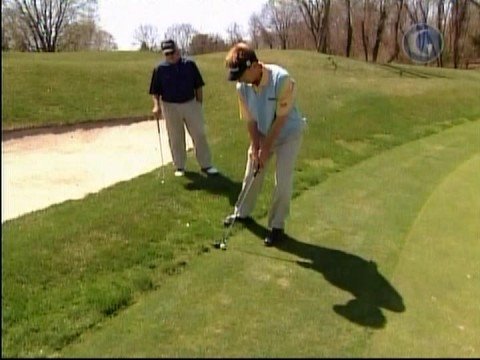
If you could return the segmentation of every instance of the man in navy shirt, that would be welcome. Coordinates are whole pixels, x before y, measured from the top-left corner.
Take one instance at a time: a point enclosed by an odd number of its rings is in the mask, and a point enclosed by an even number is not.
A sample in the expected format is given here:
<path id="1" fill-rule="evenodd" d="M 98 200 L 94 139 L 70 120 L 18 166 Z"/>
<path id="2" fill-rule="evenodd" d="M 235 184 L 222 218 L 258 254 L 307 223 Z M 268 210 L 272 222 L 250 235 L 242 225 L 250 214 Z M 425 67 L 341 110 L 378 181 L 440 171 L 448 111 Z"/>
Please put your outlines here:
<path id="1" fill-rule="evenodd" d="M 165 61 L 161 62 L 153 71 L 149 92 L 152 96 L 153 102 L 153 113 L 158 118 L 161 111 L 165 119 L 173 161 L 176 168 L 175 176 L 183 176 L 185 172 L 186 150 L 184 125 L 185 125 L 193 141 L 196 157 L 202 171 L 208 175 L 218 175 L 218 170 L 212 166 L 210 149 L 205 134 L 202 106 L 203 97 L 202 88 L 205 84 L 199 71 L 194 61 L 181 57 L 178 48 L 173 40 L 166 40 L 161 43 L 162 52 L 165 56 Z"/>

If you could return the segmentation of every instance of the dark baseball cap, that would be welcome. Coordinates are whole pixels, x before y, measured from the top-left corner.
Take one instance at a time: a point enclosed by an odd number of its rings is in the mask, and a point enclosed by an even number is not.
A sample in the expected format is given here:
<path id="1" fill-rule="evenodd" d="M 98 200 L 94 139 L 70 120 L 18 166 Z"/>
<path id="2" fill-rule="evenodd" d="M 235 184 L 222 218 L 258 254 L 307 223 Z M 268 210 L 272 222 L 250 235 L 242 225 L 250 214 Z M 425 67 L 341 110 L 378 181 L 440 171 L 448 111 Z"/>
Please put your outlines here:
<path id="1" fill-rule="evenodd" d="M 162 41 L 161 45 L 161 49 L 164 55 L 167 55 L 172 53 L 176 50 L 176 46 L 175 42 L 171 39 L 166 40 Z"/>
<path id="2" fill-rule="evenodd" d="M 230 64 L 229 63 L 228 69 L 229 67 L 228 80 L 231 81 L 237 81 L 242 75 L 254 62 L 259 62 L 256 56 L 253 52 L 250 54 L 245 54 L 246 56 L 238 59 L 238 60 Z"/>

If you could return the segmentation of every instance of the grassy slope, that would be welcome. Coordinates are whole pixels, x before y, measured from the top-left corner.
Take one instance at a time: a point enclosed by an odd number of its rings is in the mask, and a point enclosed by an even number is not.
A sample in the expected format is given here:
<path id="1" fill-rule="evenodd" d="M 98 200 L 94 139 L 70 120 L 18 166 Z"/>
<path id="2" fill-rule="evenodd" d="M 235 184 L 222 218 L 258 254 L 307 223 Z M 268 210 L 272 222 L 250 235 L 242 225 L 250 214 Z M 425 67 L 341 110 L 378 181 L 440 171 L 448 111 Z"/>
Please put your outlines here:
<path id="1" fill-rule="evenodd" d="M 94 356 L 100 354 L 113 357 L 190 356 L 304 357 L 317 356 L 393 357 L 418 356 L 434 357 L 479 356 L 480 344 L 476 335 L 478 327 L 478 253 L 480 202 L 479 173 L 480 125 L 478 121 L 388 151 L 336 175 L 298 198 L 293 205 L 288 242 L 276 249 L 265 249 L 257 235 L 263 230 L 261 225 L 255 225 L 233 237 L 227 252 L 218 251 L 194 260 L 188 270 L 179 277 L 169 279 L 163 288 L 149 295 L 117 317 L 82 336 L 81 341 L 62 352 L 64 356 Z"/>
<path id="2" fill-rule="evenodd" d="M 108 118 L 119 118 L 146 115 L 150 113 L 151 101 L 148 95 L 148 87 L 152 68 L 158 61 L 159 54 L 126 52 L 44 53 L 8 53 L 2 53 L 2 129 L 19 128 L 61 123 L 69 123 Z"/>
<path id="3" fill-rule="evenodd" d="M 158 172 L 147 173 L 130 182 L 119 184 L 80 201 L 70 201 L 2 224 L 2 281 L 3 299 L 2 337 L 3 353 L 7 355 L 50 354 L 73 341 L 87 329 L 102 323 L 106 317 L 133 303 L 145 293 L 162 285 L 168 276 L 179 272 L 210 245 L 211 241 L 221 235 L 220 221 L 231 208 L 240 186 L 247 143 L 244 125 L 237 120 L 238 113 L 233 84 L 226 83 L 222 60 L 223 54 L 211 54 L 197 59 L 207 84 L 205 109 L 209 137 L 216 163 L 226 176 L 212 181 L 193 173 L 182 179 L 174 179 L 170 171 L 164 185 L 159 185 Z M 394 146 L 480 117 L 480 105 L 478 101 L 480 73 L 410 67 L 402 67 L 410 72 L 400 75 L 397 70 L 344 59 L 337 59 L 338 68 L 335 72 L 326 56 L 298 51 L 289 52 L 267 51 L 260 54 L 266 61 L 274 61 L 287 67 L 298 82 L 300 107 L 310 120 L 297 166 L 295 196 L 315 186 L 337 172 Z M 266 214 L 272 181 L 269 176 L 253 215 L 261 218 Z M 87 68 L 102 67 L 96 61 L 114 62 L 115 53 L 92 58 L 94 66 L 85 64 Z M 147 70 L 141 82 L 140 97 L 148 99 L 144 91 L 150 75 Z M 133 57 L 126 65 L 144 68 L 146 64 Z M 198 169 L 195 161 L 189 156 L 189 169 Z M 79 61 L 72 54 L 69 62 Z M 138 106 L 132 99 L 129 106 Z M 154 61 L 149 59 L 148 69 Z"/>

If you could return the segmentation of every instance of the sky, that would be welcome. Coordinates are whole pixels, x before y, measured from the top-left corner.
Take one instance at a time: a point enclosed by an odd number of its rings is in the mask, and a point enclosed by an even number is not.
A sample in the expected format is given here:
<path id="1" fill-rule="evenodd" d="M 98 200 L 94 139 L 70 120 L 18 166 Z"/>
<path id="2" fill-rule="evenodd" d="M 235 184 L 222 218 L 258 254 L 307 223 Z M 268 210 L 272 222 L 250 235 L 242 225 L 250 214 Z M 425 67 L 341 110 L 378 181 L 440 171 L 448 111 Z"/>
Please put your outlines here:
<path id="1" fill-rule="evenodd" d="M 218 34 L 223 37 L 227 36 L 226 29 L 235 22 L 241 25 L 243 32 L 247 35 L 249 18 L 255 12 L 259 12 L 266 0 L 98 0 L 99 20 L 100 27 L 111 34 L 114 38 L 119 50 L 137 50 L 139 45 L 134 45 L 134 31 L 141 25 L 151 25 L 157 28 L 161 39 L 169 26 L 176 24 L 186 23 L 190 24 L 198 31 L 203 33 Z"/>

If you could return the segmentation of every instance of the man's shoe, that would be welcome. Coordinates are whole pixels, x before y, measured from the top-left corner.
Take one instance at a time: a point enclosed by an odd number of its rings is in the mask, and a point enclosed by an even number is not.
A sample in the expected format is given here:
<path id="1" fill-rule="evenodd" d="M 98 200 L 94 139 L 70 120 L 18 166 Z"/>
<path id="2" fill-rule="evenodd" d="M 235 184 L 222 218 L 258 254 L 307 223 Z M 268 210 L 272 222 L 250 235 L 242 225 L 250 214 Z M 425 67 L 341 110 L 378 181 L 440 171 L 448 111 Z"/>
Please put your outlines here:
<path id="1" fill-rule="evenodd" d="M 283 239 L 284 231 L 283 229 L 273 228 L 272 229 L 264 240 L 264 244 L 267 246 L 272 246 L 277 243 L 278 243 Z"/>
<path id="2" fill-rule="evenodd" d="M 183 169 L 177 169 L 174 174 L 177 177 L 181 177 L 185 175 L 185 170 Z"/>
<path id="3" fill-rule="evenodd" d="M 234 221 L 237 222 L 243 223 L 244 224 L 253 221 L 253 218 L 249 216 L 243 217 L 236 216 L 235 214 L 230 214 L 232 215 L 228 215 L 224 220 L 224 226 L 227 227 L 231 225 Z"/>
<path id="4" fill-rule="evenodd" d="M 215 167 L 211 166 L 212 167 L 202 168 L 201 171 L 208 175 L 215 175 L 219 174 L 219 172 Z"/>

